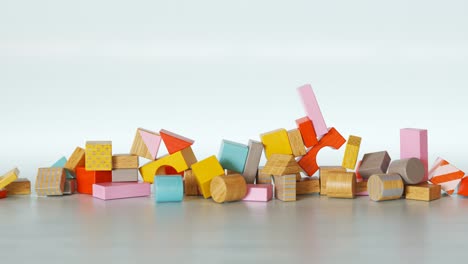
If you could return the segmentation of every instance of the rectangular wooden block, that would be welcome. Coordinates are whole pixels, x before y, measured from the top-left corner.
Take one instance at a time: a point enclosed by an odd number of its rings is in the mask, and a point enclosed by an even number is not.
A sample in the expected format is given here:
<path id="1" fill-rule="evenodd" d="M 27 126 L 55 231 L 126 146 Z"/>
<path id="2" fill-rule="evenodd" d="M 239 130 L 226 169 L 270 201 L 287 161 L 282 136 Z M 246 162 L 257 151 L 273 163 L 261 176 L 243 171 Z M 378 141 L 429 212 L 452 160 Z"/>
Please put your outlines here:
<path id="1" fill-rule="evenodd" d="M 304 118 L 297 119 L 296 122 L 299 131 L 305 147 L 309 148 L 312 147 L 318 143 L 317 135 L 316 135 L 313 123 L 308 117 L 302 117 Z"/>
<path id="2" fill-rule="evenodd" d="M 139 167 L 139 160 L 137 155 L 127 154 L 117 154 L 112 156 L 112 168 L 115 169 L 138 169 Z"/>
<path id="3" fill-rule="evenodd" d="M 364 156 L 359 167 L 359 171 L 358 171 L 360 175 L 363 179 L 367 179 L 374 174 L 383 174 L 387 173 L 388 168 L 391 161 L 391 159 L 387 151 L 381 151 L 379 152 L 368 153 L 364 155 Z"/>
<path id="4" fill-rule="evenodd" d="M 274 176 L 275 188 L 275 192 L 276 198 L 282 201 L 288 202 L 289 201 L 296 201 L 296 177 L 295 173 L 290 175 L 278 176 Z"/>
<path id="5" fill-rule="evenodd" d="M 18 179 L 14 181 L 5 187 L 5 190 L 7 190 L 9 195 L 27 195 L 31 194 L 31 185 L 30 181 L 26 178 L 18 178 Z"/>
<path id="6" fill-rule="evenodd" d="M 304 106 L 307 115 L 312 122 L 314 126 L 315 132 L 318 138 L 324 135 L 328 132 L 328 129 L 325 122 L 318 103 L 314 92 L 310 84 L 306 84 L 298 88 L 299 94 Z"/>
<path id="7" fill-rule="evenodd" d="M 267 173 L 264 173 L 263 170 L 264 167 L 259 167 L 258 173 L 256 181 L 257 184 L 271 184 L 272 182 L 272 175 Z"/>
<path id="8" fill-rule="evenodd" d="M 70 195 L 76 193 L 77 189 L 77 180 L 75 179 L 65 179 L 64 189 L 63 194 L 65 194 Z"/>
<path id="9" fill-rule="evenodd" d="M 271 200 L 273 195 L 273 185 L 271 184 L 247 184 L 247 193 L 243 200 L 244 201 L 249 201 L 266 202 Z"/>
<path id="10" fill-rule="evenodd" d="M 296 193 L 297 195 L 310 194 L 316 194 L 320 193 L 320 182 L 318 178 L 304 178 L 296 182 Z"/>
<path id="11" fill-rule="evenodd" d="M 76 148 L 69 158 L 65 165 L 64 164 L 64 168 L 70 171 L 75 172 L 77 167 L 84 167 L 85 165 L 85 151 L 83 148 L 77 147 Z"/>
<path id="12" fill-rule="evenodd" d="M 413 158 L 418 158 L 423 162 L 426 172 L 425 176 L 423 180 L 426 181 L 428 180 L 428 131 L 425 129 L 405 128 L 400 130 L 400 159 Z"/>
<path id="13" fill-rule="evenodd" d="M 422 184 L 414 185 L 406 185 L 405 188 L 405 195 L 406 199 L 415 200 L 426 201 L 430 201 L 435 200 L 441 198 L 441 186 L 439 185 L 424 183 L 420 183 Z"/>
<path id="14" fill-rule="evenodd" d="M 85 160 L 85 166 L 86 170 L 91 171 L 112 171 L 112 141 L 86 141 Z"/>
<path id="15" fill-rule="evenodd" d="M 149 196 L 151 195 L 151 186 L 149 183 L 139 182 L 121 182 L 119 183 L 113 182 L 109 183 L 99 183 L 93 184 L 93 197 L 105 200 L 119 199 Z"/>
<path id="16" fill-rule="evenodd" d="M 249 150 L 246 161 L 243 175 L 245 179 L 247 184 L 253 184 L 255 181 L 258 171 L 258 169 L 261 158 L 263 151 L 263 144 L 260 142 L 252 140 L 249 140 L 248 145 Z"/>
<path id="17" fill-rule="evenodd" d="M 292 155 L 292 151 L 289 140 L 287 131 L 284 129 L 276 129 L 278 130 L 271 131 L 260 135 L 262 143 L 264 144 L 265 155 L 268 160 L 272 154 L 283 154 Z"/>
<path id="18" fill-rule="evenodd" d="M 226 173 L 223 168 L 216 157 L 217 156 L 211 156 L 207 158 L 192 165 L 192 172 L 194 173 L 201 191 L 205 199 L 211 197 L 210 185 L 213 178 L 217 176 L 222 176 Z"/>
<path id="19" fill-rule="evenodd" d="M 92 194 L 92 185 L 96 183 L 99 183 L 112 182 L 112 171 L 88 171 L 83 167 L 79 167 L 76 169 L 77 189 L 78 193 L 87 194 Z"/>
<path id="20" fill-rule="evenodd" d="M 36 194 L 39 196 L 52 196 L 63 195 L 64 188 L 66 176 L 65 175 L 65 168 L 39 168 L 36 180 L 35 187 Z"/>
<path id="21" fill-rule="evenodd" d="M 19 170 L 16 168 L 15 168 L 4 174 L 5 175 L 0 176 L 0 189 L 2 189 L 4 188 L 13 182 L 17 179 L 19 174 Z"/>
<path id="22" fill-rule="evenodd" d="M 306 150 L 305 147 L 300 131 L 297 129 L 293 129 L 288 131 L 288 136 L 292 151 L 293 155 L 296 157 L 302 156 L 306 154 Z"/>
<path id="23" fill-rule="evenodd" d="M 353 170 L 355 169 L 359 153 L 360 146 L 361 142 L 361 137 L 351 135 L 348 139 L 343 159 L 342 166 L 344 168 L 351 169 L 349 170 Z"/>
<path id="24" fill-rule="evenodd" d="M 340 166 L 321 166 L 319 172 L 320 186 L 320 194 L 323 195 L 327 195 L 326 182 L 329 174 L 335 172 L 346 172 L 346 169 Z"/>
<path id="25" fill-rule="evenodd" d="M 137 168 L 135 169 L 118 169 L 112 170 L 112 182 L 134 182 L 138 181 L 138 170 Z"/>
<path id="26" fill-rule="evenodd" d="M 223 168 L 226 169 L 237 172 L 237 173 L 241 174 L 243 173 L 248 154 L 249 150 L 248 146 L 235 142 L 227 140 L 223 140 L 220 149 L 218 157 L 219 157 L 219 161 Z"/>
<path id="27" fill-rule="evenodd" d="M 193 174 L 192 170 L 186 170 L 184 173 L 184 191 L 186 196 L 197 196 L 201 195 L 201 190 L 200 192 L 199 187 L 196 179 L 194 174 Z"/>

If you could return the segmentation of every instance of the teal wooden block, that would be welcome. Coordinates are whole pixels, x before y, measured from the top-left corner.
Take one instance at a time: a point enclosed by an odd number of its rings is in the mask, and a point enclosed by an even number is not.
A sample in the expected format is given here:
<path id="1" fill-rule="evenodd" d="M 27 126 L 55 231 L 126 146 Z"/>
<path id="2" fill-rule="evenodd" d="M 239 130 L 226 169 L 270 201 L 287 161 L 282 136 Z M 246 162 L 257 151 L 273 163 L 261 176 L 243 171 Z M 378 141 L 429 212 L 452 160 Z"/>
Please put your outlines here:
<path id="1" fill-rule="evenodd" d="M 245 165 L 249 150 L 248 146 L 238 143 L 226 140 L 223 140 L 221 146 L 218 157 L 219 161 L 223 168 L 229 170 L 237 172 L 242 174 L 244 170 Z"/>
<path id="2" fill-rule="evenodd" d="M 51 167 L 54 168 L 64 168 L 64 167 L 67 162 L 67 161 L 66 157 L 62 157 L 54 163 Z M 66 169 L 65 170 L 66 174 L 66 178 L 69 179 L 74 179 L 75 177 L 75 175 L 70 171 Z"/>
<path id="3" fill-rule="evenodd" d="M 178 175 L 156 175 L 153 182 L 154 194 L 155 201 L 158 203 L 165 202 L 180 202 L 183 200 L 184 188 L 182 176 Z"/>

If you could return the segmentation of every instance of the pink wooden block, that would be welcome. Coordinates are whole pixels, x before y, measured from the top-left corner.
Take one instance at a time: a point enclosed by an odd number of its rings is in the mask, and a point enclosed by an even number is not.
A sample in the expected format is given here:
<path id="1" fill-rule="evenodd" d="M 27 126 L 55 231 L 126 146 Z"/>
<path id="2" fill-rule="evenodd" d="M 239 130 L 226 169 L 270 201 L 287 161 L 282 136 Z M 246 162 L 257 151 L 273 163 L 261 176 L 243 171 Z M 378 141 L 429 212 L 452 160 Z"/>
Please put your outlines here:
<path id="1" fill-rule="evenodd" d="M 312 88 L 310 84 L 306 84 L 298 88 L 298 91 L 303 103 L 306 113 L 310 120 L 312 120 L 317 137 L 320 137 L 328 133 L 328 129 L 326 125 L 322 114 L 315 95 Z"/>
<path id="2" fill-rule="evenodd" d="M 244 201 L 257 201 L 266 202 L 271 200 L 273 195 L 273 185 L 271 184 L 247 184 L 247 193 L 243 200 Z"/>
<path id="3" fill-rule="evenodd" d="M 117 199 L 138 197 L 147 196 L 151 196 L 151 188 L 149 183 L 139 182 L 108 182 L 104 183 L 93 184 L 93 196 L 100 199 L 105 200 Z"/>
<path id="4" fill-rule="evenodd" d="M 425 129 L 405 128 L 400 130 L 400 159 L 412 158 L 416 158 L 420 159 L 423 163 L 425 168 L 426 173 L 425 174 L 424 181 L 428 181 L 428 131 Z"/>

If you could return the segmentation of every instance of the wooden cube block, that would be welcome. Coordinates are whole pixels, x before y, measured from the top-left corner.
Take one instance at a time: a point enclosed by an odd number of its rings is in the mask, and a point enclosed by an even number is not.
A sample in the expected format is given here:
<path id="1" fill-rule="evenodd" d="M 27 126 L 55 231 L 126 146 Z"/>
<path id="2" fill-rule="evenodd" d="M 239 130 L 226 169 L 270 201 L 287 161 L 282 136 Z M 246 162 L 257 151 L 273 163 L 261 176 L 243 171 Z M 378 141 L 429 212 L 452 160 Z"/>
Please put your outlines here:
<path id="1" fill-rule="evenodd" d="M 288 202 L 291 201 L 296 201 L 296 177 L 295 173 L 290 175 L 278 176 L 274 176 L 275 188 L 275 192 L 276 198 L 282 201 Z"/>
<path id="2" fill-rule="evenodd" d="M 429 172 L 429 176 L 430 182 L 434 184 L 441 185 L 442 190 L 451 196 L 463 177 L 465 176 L 465 173 L 445 160 L 439 157 L 437 159 Z"/>
<path id="3" fill-rule="evenodd" d="M 318 143 L 317 136 L 315 132 L 314 126 L 311 120 L 307 117 L 302 117 L 304 118 L 297 119 L 296 122 L 299 131 L 305 147 L 309 148 L 312 147 Z"/>
<path id="4" fill-rule="evenodd" d="M 85 165 L 85 151 L 83 148 L 77 147 L 76 148 L 69 158 L 65 165 L 64 164 L 64 168 L 74 173 L 76 172 L 76 168 L 79 167 L 84 167 Z"/>
<path id="5" fill-rule="evenodd" d="M 138 128 L 136 132 L 135 136 L 130 153 L 131 154 L 135 155 L 151 160 L 156 160 L 160 145 L 161 141 L 161 136 L 157 133 L 142 128 Z"/>
<path id="6" fill-rule="evenodd" d="M 319 194 L 320 192 L 320 182 L 318 178 L 304 178 L 299 181 L 296 182 L 296 195 L 313 194 Z"/>
<path id="7" fill-rule="evenodd" d="M 139 167 L 139 162 L 138 157 L 137 155 L 127 154 L 117 154 L 112 156 L 112 165 L 113 169 L 138 169 Z"/>
<path id="8" fill-rule="evenodd" d="M 249 150 L 248 146 L 238 143 L 227 140 L 223 140 L 220 149 L 218 157 L 219 157 L 219 161 L 223 168 L 229 170 L 242 174 L 244 170 L 245 165 Z"/>
<path id="9" fill-rule="evenodd" d="M 192 146 L 194 142 L 194 140 L 187 138 L 172 132 L 162 129 L 161 128 L 160 133 L 160 134 L 165 145 L 170 155 L 171 154 L 172 154 Z"/>
<path id="10" fill-rule="evenodd" d="M 357 159 L 358 158 L 361 141 L 361 137 L 351 135 L 348 140 L 345 151 L 342 164 L 342 167 L 352 170 L 354 170 L 356 165 Z"/>
<path id="11" fill-rule="evenodd" d="M 112 182 L 112 171 L 88 171 L 83 167 L 79 167 L 76 169 L 77 189 L 78 193 L 87 194 L 92 194 L 93 188 L 93 184 L 98 183 Z"/>
<path id="12" fill-rule="evenodd" d="M 340 166 L 322 166 L 321 165 L 319 174 L 320 184 L 320 194 L 323 195 L 327 195 L 327 186 L 326 188 L 328 176 L 330 173 L 337 172 L 346 172 L 346 169 Z"/>
<path id="13" fill-rule="evenodd" d="M 262 170 L 262 173 L 271 175 L 276 176 L 280 176 L 290 174 L 294 174 L 298 173 L 302 171 L 301 167 L 298 165 L 293 155 L 279 154 L 272 154 Z"/>
<path id="14" fill-rule="evenodd" d="M 207 158 L 192 165 L 192 172 L 194 173 L 201 191 L 205 199 L 211 197 L 210 185 L 213 178 L 217 176 L 221 176 L 225 173 L 223 168 L 216 157 L 217 156 L 211 156 Z"/>
<path id="15" fill-rule="evenodd" d="M 134 182 L 138 181 L 138 169 L 114 169 L 116 170 L 112 170 L 112 182 Z"/>
<path id="16" fill-rule="evenodd" d="M 265 155 L 268 160 L 272 154 L 283 154 L 292 155 L 292 151 L 289 140 L 287 131 L 284 129 L 278 129 L 273 131 L 265 133 L 260 135 L 262 143 L 263 143 L 265 151 Z"/>
<path id="17" fill-rule="evenodd" d="M 19 170 L 16 168 L 15 168 L 4 174 L 5 175 L 0 176 L 0 189 L 2 189 L 4 188 L 16 180 L 17 180 L 19 174 Z"/>
<path id="18" fill-rule="evenodd" d="M 7 190 L 5 189 L 0 189 L 0 199 L 6 198 L 7 196 Z"/>
<path id="19" fill-rule="evenodd" d="M 66 176 L 65 175 L 65 168 L 40 168 L 39 167 L 35 185 L 35 190 L 38 196 L 52 196 L 63 195 L 64 188 Z"/>
<path id="20" fill-rule="evenodd" d="M 267 173 L 264 173 L 263 169 L 265 168 L 263 167 L 259 167 L 258 173 L 256 181 L 256 184 L 271 184 L 272 182 L 272 175 Z"/>
<path id="21" fill-rule="evenodd" d="M 299 130 L 297 129 L 293 129 L 288 131 L 288 136 L 292 151 L 292 152 L 295 157 L 302 156 L 306 154 L 306 151 L 301 134 Z"/>
<path id="22" fill-rule="evenodd" d="M 67 179 L 71 179 L 75 178 L 75 174 L 71 171 L 67 169 L 65 169 L 66 163 L 67 163 L 67 159 L 64 157 L 62 157 L 53 164 L 52 165 L 51 167 L 54 168 L 64 168 L 65 170 L 65 174 Z"/>
<path id="23" fill-rule="evenodd" d="M 351 199 L 355 197 L 356 189 L 356 177 L 354 172 L 333 172 L 328 175 L 327 180 L 326 189 L 327 187 L 327 196 L 335 198 L 351 198 Z"/>
<path id="24" fill-rule="evenodd" d="M 76 179 L 65 179 L 64 189 L 63 194 L 66 195 L 64 194 L 70 195 L 76 193 L 77 189 L 77 183 Z"/>
<path id="25" fill-rule="evenodd" d="M 26 178 L 18 178 L 18 179 L 14 181 L 5 187 L 5 190 L 7 190 L 9 195 L 27 195 L 31 194 L 31 185 L 30 181 Z"/>
<path id="26" fill-rule="evenodd" d="M 247 184 L 253 184 L 255 181 L 258 171 L 259 164 L 261 159 L 261 156 L 263 152 L 263 144 L 260 142 L 252 140 L 249 140 L 248 147 L 249 149 L 244 169 L 243 175 L 245 179 Z"/>
<path id="27" fill-rule="evenodd" d="M 158 175 L 154 177 L 154 198 L 157 203 L 166 202 L 181 202 L 183 199 L 183 187 L 184 189 L 182 177 L 178 175 Z"/>
<path id="28" fill-rule="evenodd" d="M 213 201 L 220 203 L 238 201 L 243 199 L 246 195 L 247 190 L 247 186 L 245 180 L 242 175 L 238 174 L 233 174 L 226 176 L 217 176 L 212 179 L 210 186 L 210 190 Z"/>
<path id="29" fill-rule="evenodd" d="M 363 179 L 367 179 L 374 174 L 384 174 L 387 172 L 391 159 L 387 151 L 382 151 L 378 152 L 370 153 L 365 154 L 362 160 L 361 164 L 359 168 L 359 173 Z"/>
<path id="30" fill-rule="evenodd" d="M 312 121 L 317 137 L 320 137 L 328 133 L 328 130 L 316 98 L 316 97 L 310 84 L 306 84 L 298 88 L 298 91 L 308 117 Z"/>
<path id="31" fill-rule="evenodd" d="M 397 174 L 373 174 L 369 179 L 367 183 L 367 189 L 369 194 L 369 198 L 374 201 L 380 201 L 400 199 L 403 194 L 404 188 L 404 184 L 402 178 Z"/>
<path id="32" fill-rule="evenodd" d="M 112 141 L 86 141 L 85 160 L 85 166 L 86 170 L 91 171 L 112 171 Z"/>
<path id="33" fill-rule="evenodd" d="M 405 188 L 405 198 L 407 199 L 425 201 L 430 201 L 435 200 L 441 198 L 441 186 L 439 185 L 430 184 L 426 183 L 420 183 L 422 184 L 412 185 L 406 185 Z"/>
<path id="34" fill-rule="evenodd" d="M 192 171 L 193 170 L 186 170 L 184 173 L 184 191 L 186 196 L 197 196 L 201 195 L 197 181 L 195 176 Z"/>
<path id="35" fill-rule="evenodd" d="M 247 184 L 247 191 L 245 197 L 241 200 L 244 201 L 267 202 L 271 200 L 273 196 L 273 185 L 271 184 Z"/>
<path id="36" fill-rule="evenodd" d="M 423 181 L 428 181 L 428 131 L 425 129 L 405 128 L 400 130 L 400 159 L 417 158 L 421 160 L 424 166 L 425 171 L 425 175 Z"/>
<path id="37" fill-rule="evenodd" d="M 150 196 L 151 194 L 151 186 L 149 183 L 139 182 L 108 182 L 106 183 L 97 183 L 92 185 L 92 189 L 93 197 L 98 198 L 104 200 L 108 200 L 130 198 Z"/>

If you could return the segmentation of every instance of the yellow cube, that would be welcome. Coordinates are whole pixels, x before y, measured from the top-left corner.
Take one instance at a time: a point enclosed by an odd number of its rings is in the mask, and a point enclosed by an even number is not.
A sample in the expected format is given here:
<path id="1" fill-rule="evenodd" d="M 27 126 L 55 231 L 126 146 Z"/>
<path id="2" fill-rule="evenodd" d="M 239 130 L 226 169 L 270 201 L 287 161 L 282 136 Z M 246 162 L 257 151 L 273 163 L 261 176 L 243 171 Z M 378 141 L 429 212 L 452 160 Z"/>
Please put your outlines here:
<path id="1" fill-rule="evenodd" d="M 112 171 L 112 141 L 86 141 L 85 160 L 85 167 L 87 171 Z"/>
<path id="2" fill-rule="evenodd" d="M 260 136 L 265 149 L 265 155 L 267 159 L 273 154 L 283 154 L 292 155 L 292 149 L 289 141 L 288 132 L 284 129 L 278 129 L 273 131 L 262 134 Z"/>
<path id="3" fill-rule="evenodd" d="M 195 176 L 201 191 L 205 199 L 211 197 L 210 185 L 213 178 L 217 176 L 221 176 L 225 173 L 223 168 L 216 157 L 214 155 L 207 158 L 192 165 L 192 171 Z"/>

